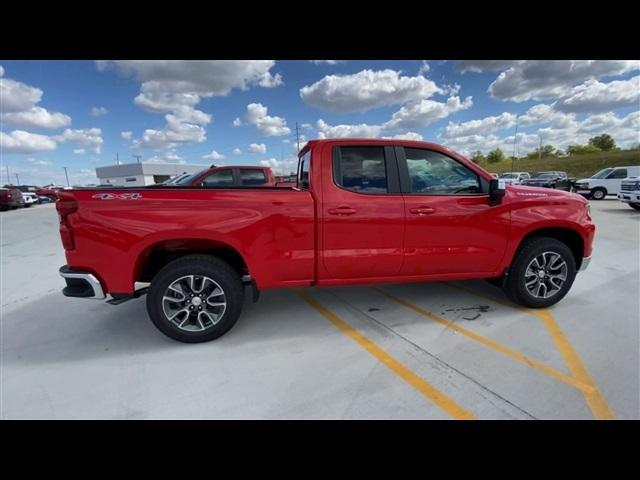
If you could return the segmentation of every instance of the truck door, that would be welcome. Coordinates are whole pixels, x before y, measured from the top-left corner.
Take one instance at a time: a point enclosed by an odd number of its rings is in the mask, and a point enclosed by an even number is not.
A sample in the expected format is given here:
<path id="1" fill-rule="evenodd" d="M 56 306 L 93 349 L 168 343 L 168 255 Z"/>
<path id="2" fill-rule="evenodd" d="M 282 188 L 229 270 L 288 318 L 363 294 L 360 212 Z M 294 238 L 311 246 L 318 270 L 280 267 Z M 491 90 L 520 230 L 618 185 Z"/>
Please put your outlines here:
<path id="1" fill-rule="evenodd" d="M 427 149 L 396 147 L 401 187 L 404 196 L 406 221 L 404 239 L 405 260 L 401 271 L 401 275 L 421 275 L 492 272 L 497 268 L 505 252 L 510 224 L 508 208 L 500 206 L 490 206 L 488 200 L 488 182 L 462 163 L 443 153 Z"/>
<path id="2" fill-rule="evenodd" d="M 615 194 L 619 193 L 622 180 L 628 177 L 628 173 L 626 168 L 615 168 L 606 178 L 604 181 L 606 189 L 609 194 Z"/>
<path id="3" fill-rule="evenodd" d="M 359 145 L 346 145 L 335 146 L 330 150 L 331 162 L 324 163 L 331 168 L 323 168 L 322 207 L 322 262 L 329 279 L 355 279 L 396 275 L 400 270 L 403 260 L 402 241 L 404 229 L 404 209 L 402 196 L 399 190 L 398 174 L 393 146 Z"/>

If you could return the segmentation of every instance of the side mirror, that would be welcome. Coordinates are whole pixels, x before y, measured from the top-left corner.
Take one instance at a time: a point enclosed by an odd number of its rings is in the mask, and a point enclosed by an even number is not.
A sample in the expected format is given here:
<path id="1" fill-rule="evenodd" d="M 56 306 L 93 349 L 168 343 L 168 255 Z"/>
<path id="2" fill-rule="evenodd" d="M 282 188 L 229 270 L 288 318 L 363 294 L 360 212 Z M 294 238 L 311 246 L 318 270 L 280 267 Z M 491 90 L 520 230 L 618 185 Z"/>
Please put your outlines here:
<path id="1" fill-rule="evenodd" d="M 493 179 L 489 183 L 489 204 L 492 206 L 500 204 L 502 200 L 502 198 L 505 194 L 505 184 L 503 180 Z"/>

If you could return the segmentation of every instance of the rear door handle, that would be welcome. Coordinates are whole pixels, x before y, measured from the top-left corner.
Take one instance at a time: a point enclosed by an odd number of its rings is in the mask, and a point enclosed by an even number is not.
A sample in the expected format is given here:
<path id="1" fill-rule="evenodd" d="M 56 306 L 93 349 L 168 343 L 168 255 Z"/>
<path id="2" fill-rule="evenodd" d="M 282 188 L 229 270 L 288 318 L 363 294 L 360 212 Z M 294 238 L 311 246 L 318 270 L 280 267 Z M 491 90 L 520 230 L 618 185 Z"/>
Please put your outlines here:
<path id="1" fill-rule="evenodd" d="M 434 208 L 425 206 L 420 206 L 422 207 L 418 207 L 410 209 L 410 213 L 418 215 L 425 215 L 432 214 L 436 211 L 435 210 Z"/>
<path id="2" fill-rule="evenodd" d="M 328 209 L 328 213 L 332 215 L 351 215 L 356 213 L 356 210 L 350 207 L 346 206 L 340 206 L 340 207 Z"/>

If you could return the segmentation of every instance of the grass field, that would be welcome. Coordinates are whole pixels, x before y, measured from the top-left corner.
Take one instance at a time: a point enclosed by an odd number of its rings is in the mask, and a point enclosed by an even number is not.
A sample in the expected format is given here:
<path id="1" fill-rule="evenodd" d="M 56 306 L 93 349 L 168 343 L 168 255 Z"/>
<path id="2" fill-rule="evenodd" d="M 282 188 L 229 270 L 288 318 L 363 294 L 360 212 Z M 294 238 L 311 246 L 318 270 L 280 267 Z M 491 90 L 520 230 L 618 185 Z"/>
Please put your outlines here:
<path id="1" fill-rule="evenodd" d="M 601 152 L 592 154 L 576 155 L 564 157 L 554 157 L 544 158 L 540 160 L 536 159 L 524 159 L 514 161 L 513 167 L 510 160 L 498 163 L 482 163 L 481 166 L 493 173 L 500 173 L 512 171 L 521 171 L 532 172 L 555 170 L 567 172 L 570 177 L 583 178 L 589 177 L 598 171 L 604 168 L 618 166 L 623 166 L 640 165 L 640 150 L 623 150 L 625 151 L 607 152 Z"/>

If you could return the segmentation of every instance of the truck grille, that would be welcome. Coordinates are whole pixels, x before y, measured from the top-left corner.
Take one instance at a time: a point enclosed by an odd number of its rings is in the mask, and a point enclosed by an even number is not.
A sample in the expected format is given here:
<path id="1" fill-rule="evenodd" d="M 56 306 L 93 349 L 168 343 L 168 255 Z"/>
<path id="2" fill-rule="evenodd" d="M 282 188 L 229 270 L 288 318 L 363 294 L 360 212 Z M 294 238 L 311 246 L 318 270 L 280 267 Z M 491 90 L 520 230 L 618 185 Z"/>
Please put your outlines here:
<path id="1" fill-rule="evenodd" d="M 627 184 L 622 183 L 620 188 L 622 192 L 623 191 L 633 191 L 636 189 L 636 185 L 631 183 Z"/>

